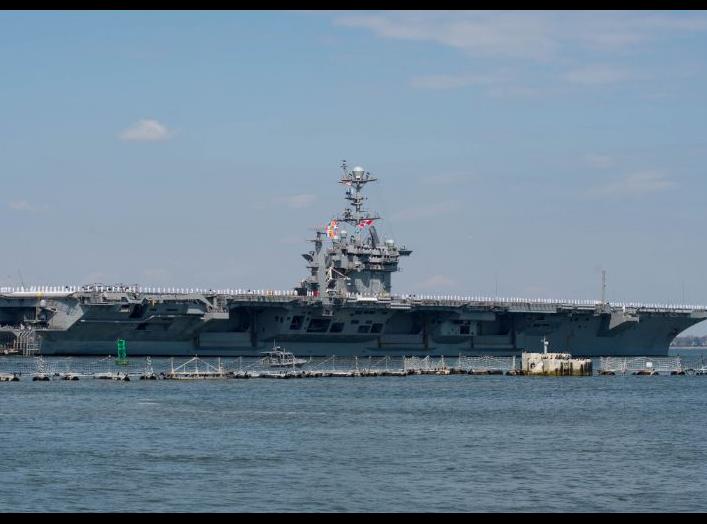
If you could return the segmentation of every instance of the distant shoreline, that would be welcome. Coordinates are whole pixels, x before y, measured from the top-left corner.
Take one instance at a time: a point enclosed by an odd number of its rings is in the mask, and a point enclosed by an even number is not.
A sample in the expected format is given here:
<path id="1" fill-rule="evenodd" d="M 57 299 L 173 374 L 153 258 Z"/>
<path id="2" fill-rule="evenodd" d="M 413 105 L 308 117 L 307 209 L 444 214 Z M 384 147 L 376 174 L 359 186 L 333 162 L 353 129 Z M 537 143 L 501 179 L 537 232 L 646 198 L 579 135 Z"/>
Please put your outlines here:
<path id="1" fill-rule="evenodd" d="M 670 348 L 689 349 L 695 348 L 696 349 L 703 349 L 707 348 L 707 336 L 683 336 L 679 337 L 676 337 L 670 345 Z"/>

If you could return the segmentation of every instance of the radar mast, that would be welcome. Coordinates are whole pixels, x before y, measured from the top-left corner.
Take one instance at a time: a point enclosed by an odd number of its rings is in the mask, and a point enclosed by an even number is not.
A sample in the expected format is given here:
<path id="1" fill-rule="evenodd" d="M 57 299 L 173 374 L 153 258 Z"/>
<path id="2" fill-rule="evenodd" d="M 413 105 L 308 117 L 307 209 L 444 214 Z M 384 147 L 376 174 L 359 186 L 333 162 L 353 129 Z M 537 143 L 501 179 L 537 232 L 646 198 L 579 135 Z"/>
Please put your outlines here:
<path id="1" fill-rule="evenodd" d="M 320 296 L 324 299 L 351 295 L 382 296 L 391 295 L 391 274 L 399 270 L 398 263 L 400 256 L 409 256 L 412 251 L 402 246 L 397 246 L 393 238 L 381 242 L 375 227 L 375 221 L 382 219 L 379 215 L 364 208 L 365 197 L 362 192 L 366 184 L 378 180 L 362 167 L 357 166 L 350 170 L 344 160 L 341 166 L 343 174 L 338 182 L 346 186 L 345 195 L 348 205 L 341 213 L 333 217 L 325 227 L 317 230 L 315 238 L 311 240 L 314 244 L 314 249 L 302 255 L 309 263 L 310 275 L 302 281 L 296 289 L 300 294 Z M 345 225 L 351 226 L 352 230 L 346 229 Z"/>

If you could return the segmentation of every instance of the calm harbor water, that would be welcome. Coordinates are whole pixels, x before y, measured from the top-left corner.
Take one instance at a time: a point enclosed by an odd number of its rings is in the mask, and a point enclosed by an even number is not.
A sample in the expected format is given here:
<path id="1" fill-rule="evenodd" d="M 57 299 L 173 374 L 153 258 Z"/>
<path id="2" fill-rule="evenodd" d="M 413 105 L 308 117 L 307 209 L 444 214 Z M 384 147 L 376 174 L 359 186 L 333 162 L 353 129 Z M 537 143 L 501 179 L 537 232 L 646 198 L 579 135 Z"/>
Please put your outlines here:
<path id="1" fill-rule="evenodd" d="M 707 376 L 541 378 L 455 375 L 376 378 L 326 378 L 303 380 L 146 381 L 117 382 L 96 380 L 0 383 L 0 511 L 707 511 Z"/>

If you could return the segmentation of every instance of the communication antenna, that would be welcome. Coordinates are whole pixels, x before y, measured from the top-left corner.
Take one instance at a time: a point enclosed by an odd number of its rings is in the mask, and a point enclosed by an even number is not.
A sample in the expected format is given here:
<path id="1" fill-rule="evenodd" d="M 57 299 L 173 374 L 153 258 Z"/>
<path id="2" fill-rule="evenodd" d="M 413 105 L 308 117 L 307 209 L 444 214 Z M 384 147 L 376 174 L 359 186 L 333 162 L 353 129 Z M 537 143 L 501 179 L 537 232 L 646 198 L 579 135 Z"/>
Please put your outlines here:
<path id="1" fill-rule="evenodd" d="M 604 304 L 606 303 L 606 270 L 602 270 L 602 286 L 601 299 L 601 303 Z"/>
<path id="2" fill-rule="evenodd" d="M 18 274 L 20 278 L 20 282 L 23 289 L 25 287 L 24 280 L 21 272 L 19 268 L 18 270 Z"/>

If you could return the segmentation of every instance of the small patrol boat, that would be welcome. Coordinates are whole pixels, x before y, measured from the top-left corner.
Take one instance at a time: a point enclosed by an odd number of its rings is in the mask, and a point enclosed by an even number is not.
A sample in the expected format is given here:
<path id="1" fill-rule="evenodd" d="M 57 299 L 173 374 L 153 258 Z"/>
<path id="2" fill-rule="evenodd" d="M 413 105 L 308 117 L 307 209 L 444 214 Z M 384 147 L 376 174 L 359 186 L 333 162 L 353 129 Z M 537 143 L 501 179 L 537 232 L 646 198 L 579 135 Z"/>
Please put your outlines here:
<path id="1" fill-rule="evenodd" d="M 293 353 L 285 351 L 279 346 L 273 344 L 272 350 L 265 352 L 261 352 L 264 356 L 262 360 L 264 365 L 271 367 L 300 367 L 307 363 L 307 360 L 295 357 Z"/>

